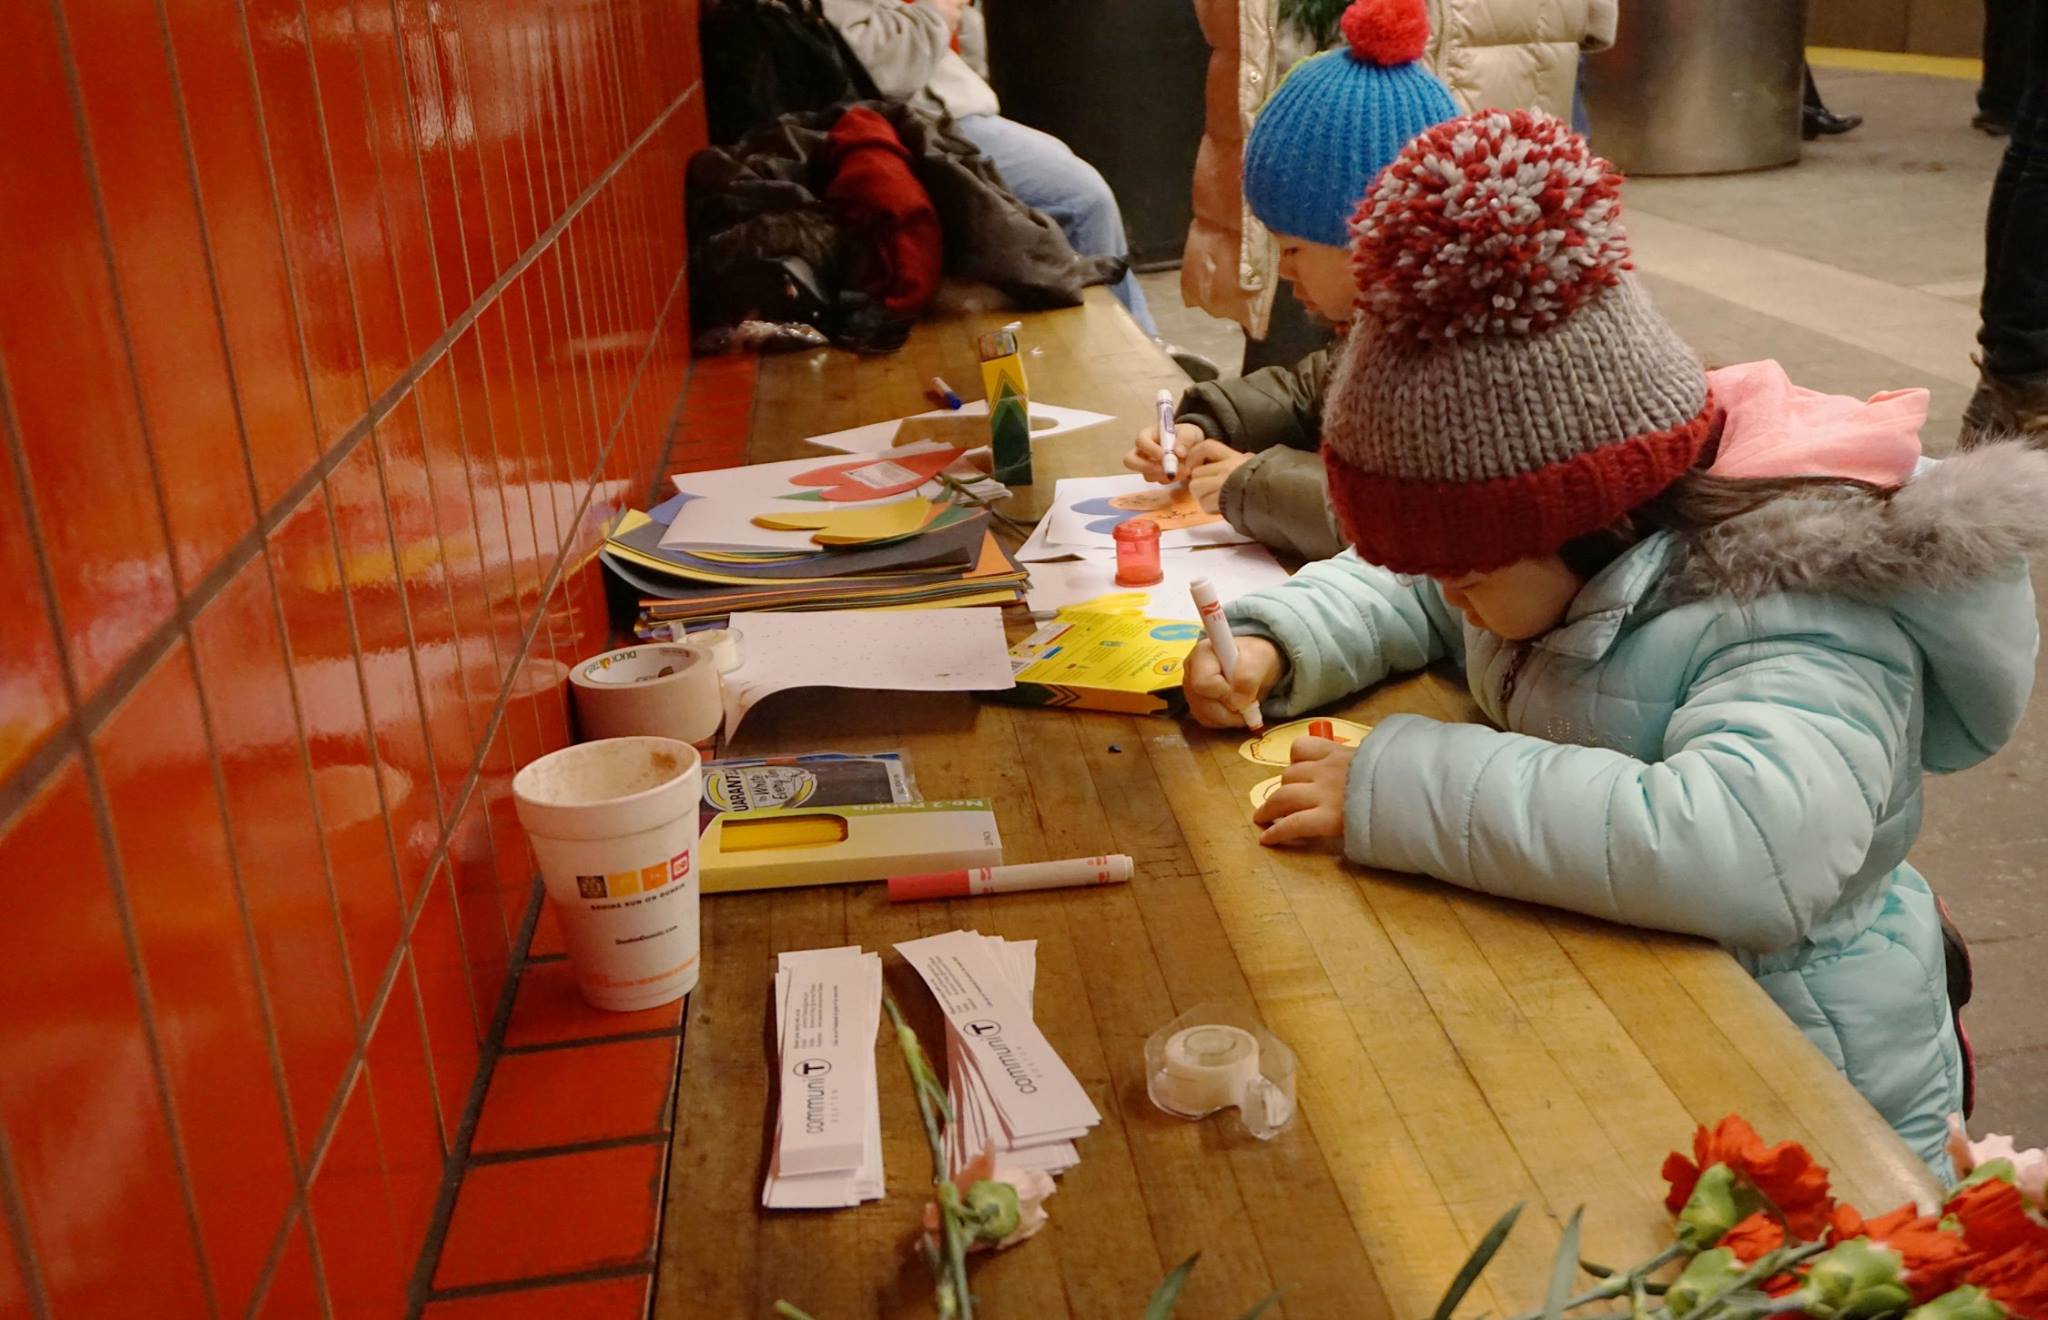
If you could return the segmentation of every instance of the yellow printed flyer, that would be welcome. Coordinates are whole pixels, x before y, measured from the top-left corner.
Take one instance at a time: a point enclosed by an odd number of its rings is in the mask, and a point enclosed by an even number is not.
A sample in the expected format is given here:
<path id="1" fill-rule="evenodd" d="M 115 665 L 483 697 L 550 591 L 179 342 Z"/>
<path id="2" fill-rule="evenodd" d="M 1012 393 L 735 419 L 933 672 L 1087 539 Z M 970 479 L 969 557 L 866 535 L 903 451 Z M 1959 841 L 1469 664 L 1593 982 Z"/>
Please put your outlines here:
<path id="1" fill-rule="evenodd" d="M 1019 704 L 1105 710 L 1135 714 L 1177 714 L 1186 707 L 1180 689 L 1183 663 L 1202 633 L 1199 623 L 1069 610 L 1009 650 L 1016 688 L 988 694 L 990 699 Z"/>

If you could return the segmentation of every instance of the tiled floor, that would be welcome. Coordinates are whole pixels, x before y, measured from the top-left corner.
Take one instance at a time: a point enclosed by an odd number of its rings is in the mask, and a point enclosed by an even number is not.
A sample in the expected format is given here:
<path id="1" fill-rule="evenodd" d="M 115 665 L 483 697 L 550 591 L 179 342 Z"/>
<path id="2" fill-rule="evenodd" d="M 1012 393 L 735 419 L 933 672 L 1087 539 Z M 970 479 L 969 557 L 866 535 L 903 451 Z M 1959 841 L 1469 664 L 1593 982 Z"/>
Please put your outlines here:
<path id="1" fill-rule="evenodd" d="M 1811 144 L 1797 167 L 1721 178 L 1631 179 L 1623 195 L 1639 268 L 1662 310 L 1710 363 L 1777 357 L 1801 384 L 1858 395 L 1907 384 L 1927 387 L 1934 394 L 1926 439 L 1933 453 L 1949 453 L 1970 388 L 1985 204 L 2002 145 L 1970 129 L 1973 86 L 1948 78 L 1818 70 L 1829 105 L 1866 115 L 1865 126 L 1846 136 Z M 1981 1063 L 1976 1129 L 2015 1132 L 2035 1142 L 2048 1133 L 2048 1023 L 2039 969 L 2048 962 L 2048 835 L 2041 823 L 2048 776 L 2048 686 L 2043 684 L 2017 740 L 1987 766 L 1957 777 L 1929 781 L 1926 826 L 1913 858 L 1950 905 L 1976 956 L 1978 993 L 1965 1017 Z M 1180 305 L 1177 271 L 1143 277 L 1149 300 L 1165 334 L 1231 365 L 1242 351 L 1236 328 Z M 2048 600 L 2048 570 L 2037 569 L 2037 585 Z"/>

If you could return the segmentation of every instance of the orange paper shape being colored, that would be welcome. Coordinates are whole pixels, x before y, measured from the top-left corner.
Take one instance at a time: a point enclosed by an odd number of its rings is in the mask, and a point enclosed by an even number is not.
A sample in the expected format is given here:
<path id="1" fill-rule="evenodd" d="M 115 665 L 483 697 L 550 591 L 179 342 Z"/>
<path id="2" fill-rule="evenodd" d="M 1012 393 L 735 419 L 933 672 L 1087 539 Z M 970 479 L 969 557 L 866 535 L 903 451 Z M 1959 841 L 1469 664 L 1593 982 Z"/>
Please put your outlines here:
<path id="1" fill-rule="evenodd" d="M 792 485 L 822 488 L 819 498 L 834 502 L 872 501 L 906 493 L 931 480 L 959 457 L 959 449 L 939 449 L 920 453 L 862 457 L 851 461 L 838 462 L 791 477 Z"/>

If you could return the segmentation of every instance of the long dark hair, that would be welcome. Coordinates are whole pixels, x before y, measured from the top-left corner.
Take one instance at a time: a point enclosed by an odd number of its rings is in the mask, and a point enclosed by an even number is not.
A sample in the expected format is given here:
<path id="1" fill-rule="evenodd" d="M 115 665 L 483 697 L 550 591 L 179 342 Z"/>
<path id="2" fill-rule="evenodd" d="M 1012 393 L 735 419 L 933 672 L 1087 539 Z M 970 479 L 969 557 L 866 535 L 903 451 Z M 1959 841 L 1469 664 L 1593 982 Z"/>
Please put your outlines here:
<path id="1" fill-rule="evenodd" d="M 1812 496 L 1818 494 L 1882 502 L 1890 500 L 1899 488 L 1847 478 L 1817 476 L 1805 477 L 1736 478 L 1713 475 L 1707 470 L 1718 457 L 1726 414 L 1715 416 L 1706 442 L 1693 468 L 1656 496 L 1633 509 L 1614 525 L 1567 542 L 1558 553 L 1570 570 L 1583 579 L 1590 580 L 1632 546 L 1657 531 L 1669 530 L 1688 542 L 1700 540 L 1721 525 L 1751 513 L 1776 500 L 1791 495 Z"/>

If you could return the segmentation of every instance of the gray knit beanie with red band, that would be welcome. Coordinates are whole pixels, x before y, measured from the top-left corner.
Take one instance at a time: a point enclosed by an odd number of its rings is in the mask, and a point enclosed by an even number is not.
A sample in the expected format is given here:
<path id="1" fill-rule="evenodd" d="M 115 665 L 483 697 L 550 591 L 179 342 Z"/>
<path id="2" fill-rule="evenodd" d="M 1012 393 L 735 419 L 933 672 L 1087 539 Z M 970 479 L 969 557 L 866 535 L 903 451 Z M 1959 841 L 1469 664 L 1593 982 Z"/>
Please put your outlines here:
<path id="1" fill-rule="evenodd" d="M 1458 576 L 1553 552 L 1575 538 L 1611 525 L 1692 468 L 1708 436 L 1711 407 L 1704 369 L 1632 279 L 1619 202 L 1620 176 L 1559 119 L 1535 110 L 1478 112 L 1438 125 L 1411 141 L 1368 190 L 1351 225 L 1361 313 L 1325 407 L 1323 437 L 1331 500 L 1361 558 L 1400 572 Z"/>

